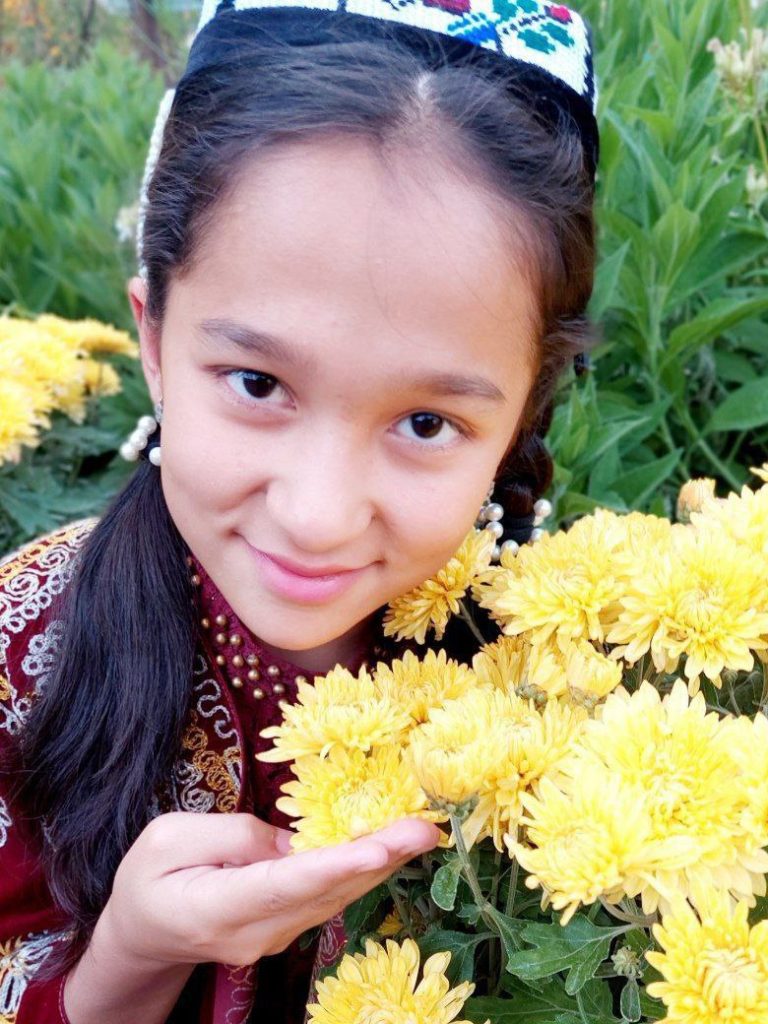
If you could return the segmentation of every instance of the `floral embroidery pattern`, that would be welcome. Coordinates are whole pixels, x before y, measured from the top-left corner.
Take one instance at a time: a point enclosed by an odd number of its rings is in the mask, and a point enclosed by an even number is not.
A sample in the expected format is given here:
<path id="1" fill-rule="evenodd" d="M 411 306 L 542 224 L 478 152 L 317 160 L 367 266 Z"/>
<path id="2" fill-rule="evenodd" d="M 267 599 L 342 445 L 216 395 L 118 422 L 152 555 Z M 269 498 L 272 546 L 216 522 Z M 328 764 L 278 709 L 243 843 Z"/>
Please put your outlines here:
<path id="1" fill-rule="evenodd" d="M 199 719 L 198 712 L 192 711 L 191 720 L 184 733 L 182 740 L 182 748 L 191 753 L 191 764 L 212 794 L 216 809 L 223 812 L 235 812 L 238 792 L 237 777 L 233 767 L 239 765 L 240 751 L 238 747 L 230 747 L 221 754 L 208 748 L 206 732 L 196 724 Z"/>
<path id="2" fill-rule="evenodd" d="M 26 939 L 16 938 L 0 943 L 0 1021 L 14 1023 L 16 1019 L 24 992 L 37 971 L 47 958 L 55 944 L 69 936 L 68 932 L 46 932 L 28 935 Z"/>
<path id="3" fill-rule="evenodd" d="M 7 843 L 8 830 L 12 823 L 12 821 L 6 801 L 0 795 L 0 849 Z"/>
<path id="4" fill-rule="evenodd" d="M 219 684 L 213 677 L 206 659 L 198 652 L 194 665 L 192 698 L 183 736 L 181 753 L 174 767 L 169 783 L 153 800 L 150 812 L 153 816 L 171 810 L 200 812 L 217 811 L 227 813 L 236 812 L 242 787 L 243 755 L 236 728 Z M 217 739 L 224 741 L 219 746 Z"/>

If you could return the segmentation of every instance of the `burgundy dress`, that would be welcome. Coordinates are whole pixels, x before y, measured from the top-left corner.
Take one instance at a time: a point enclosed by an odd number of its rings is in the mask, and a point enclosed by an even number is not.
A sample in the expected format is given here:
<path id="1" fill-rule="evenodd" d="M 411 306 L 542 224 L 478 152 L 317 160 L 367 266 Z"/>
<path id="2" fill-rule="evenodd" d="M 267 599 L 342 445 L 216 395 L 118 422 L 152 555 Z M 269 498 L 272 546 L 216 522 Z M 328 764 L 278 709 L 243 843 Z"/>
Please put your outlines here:
<path id="1" fill-rule="evenodd" d="M 236 616 L 199 561 L 191 558 L 192 579 L 197 583 L 198 612 L 208 648 L 232 694 L 242 728 L 248 770 L 244 778 L 245 807 L 261 819 L 283 828 L 290 828 L 290 819 L 275 807 L 282 785 L 293 777 L 288 763 L 265 763 L 256 759 L 255 754 L 271 748 L 273 742 L 260 737 L 261 731 L 283 720 L 279 702 L 296 700 L 297 681 L 307 681 L 308 677 L 299 667 L 267 652 L 258 640 Z M 263 959 L 256 964 L 256 999 L 248 1021 L 257 1024 L 302 1024 L 313 966 L 317 955 L 319 936 L 306 935 L 296 939 L 283 953 Z M 367 652 L 362 650 L 351 669 L 358 669 Z"/>
<path id="2" fill-rule="evenodd" d="M 280 702 L 294 700 L 299 668 L 271 655 L 241 623 L 198 562 L 190 555 L 188 562 L 199 618 L 197 649 L 184 732 L 171 775 L 155 794 L 146 794 L 149 817 L 169 811 L 205 813 L 253 812 L 273 824 L 289 825 L 274 805 L 281 785 L 290 775 L 288 766 L 257 762 L 253 754 L 269 745 L 258 733 L 281 720 Z M 31 706 L 44 689 L 59 654 L 63 623 L 57 618 L 61 599 L 95 519 L 80 521 L 38 538 L 0 561 L 0 754 L 21 730 Z M 9 780 L 0 778 L 0 1024 L 69 1024 L 63 1003 L 64 976 L 38 981 L 34 975 L 53 949 L 67 937 L 67 922 L 52 897 L 36 848 L 16 824 L 17 812 L 9 795 Z M 197 965 L 166 1024 L 303 1024 L 313 973 L 336 962 L 344 942 L 341 918 L 334 918 L 303 950 L 300 938 L 285 951 L 245 967 L 215 963 Z"/>

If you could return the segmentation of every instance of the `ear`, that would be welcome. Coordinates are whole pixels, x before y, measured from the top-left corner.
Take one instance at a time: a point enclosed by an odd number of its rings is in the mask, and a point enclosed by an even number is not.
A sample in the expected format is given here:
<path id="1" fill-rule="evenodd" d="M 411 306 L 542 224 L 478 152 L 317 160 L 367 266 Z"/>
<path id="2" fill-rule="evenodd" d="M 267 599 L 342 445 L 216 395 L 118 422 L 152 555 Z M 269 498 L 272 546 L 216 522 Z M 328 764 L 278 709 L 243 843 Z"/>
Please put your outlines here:
<path id="1" fill-rule="evenodd" d="M 161 401 L 163 392 L 160 355 L 160 330 L 151 322 L 146 310 L 147 294 L 147 283 L 143 278 L 136 276 L 128 281 L 127 292 L 139 335 L 141 363 L 148 389 L 153 403 Z"/>

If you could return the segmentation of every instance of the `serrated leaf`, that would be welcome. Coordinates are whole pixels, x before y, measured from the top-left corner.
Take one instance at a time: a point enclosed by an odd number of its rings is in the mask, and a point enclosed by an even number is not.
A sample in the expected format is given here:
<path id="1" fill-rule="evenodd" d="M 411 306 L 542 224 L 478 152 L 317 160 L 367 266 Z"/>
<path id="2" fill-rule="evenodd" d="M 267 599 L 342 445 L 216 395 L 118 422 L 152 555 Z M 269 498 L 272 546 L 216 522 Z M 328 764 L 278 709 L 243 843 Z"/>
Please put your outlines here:
<path id="1" fill-rule="evenodd" d="M 607 956 L 613 939 L 624 932 L 623 928 L 603 928 L 595 925 L 583 915 L 577 915 L 565 928 L 557 924 L 532 923 L 522 930 L 522 939 L 538 948 L 515 951 L 508 957 L 507 970 L 524 981 L 530 981 L 567 971 L 566 990 L 569 995 L 575 995 L 592 978 L 597 967 Z"/>
<path id="2" fill-rule="evenodd" d="M 577 1002 L 565 993 L 562 982 L 543 981 L 533 990 L 509 977 L 505 986 L 506 998 L 481 997 L 467 1001 L 462 1011 L 462 1017 L 479 1024 L 489 1020 L 494 1024 L 551 1024 L 563 1014 L 566 1021 L 570 1013 L 575 1021 L 579 1020 Z"/>

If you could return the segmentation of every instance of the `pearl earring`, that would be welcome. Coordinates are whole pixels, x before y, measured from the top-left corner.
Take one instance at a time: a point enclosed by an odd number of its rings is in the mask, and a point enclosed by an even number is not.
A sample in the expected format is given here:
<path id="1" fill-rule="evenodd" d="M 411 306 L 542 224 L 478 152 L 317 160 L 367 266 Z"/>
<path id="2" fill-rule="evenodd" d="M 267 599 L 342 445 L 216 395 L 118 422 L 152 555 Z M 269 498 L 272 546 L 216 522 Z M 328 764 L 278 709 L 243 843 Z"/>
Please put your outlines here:
<path id="1" fill-rule="evenodd" d="M 499 543 L 505 531 L 502 521 L 505 510 L 500 503 L 491 501 L 495 485 L 495 480 L 491 486 L 480 510 L 475 526 L 479 529 L 484 529 L 493 535 L 495 542 L 491 556 L 492 562 L 498 562 L 503 552 L 518 553 L 521 543 L 511 538 Z M 539 540 L 544 533 L 542 525 L 552 512 L 552 505 L 547 499 L 539 499 L 534 504 L 532 517 L 523 517 L 518 520 L 513 520 L 510 529 L 511 534 L 521 529 L 521 537 L 528 535 L 531 542 Z"/>
<path id="2" fill-rule="evenodd" d="M 131 462 L 137 461 L 149 442 L 149 438 L 155 433 L 162 421 L 162 399 L 154 407 L 155 416 L 145 415 L 140 417 L 134 430 L 129 437 L 121 446 L 119 450 L 122 458 Z M 156 466 L 161 466 L 161 447 L 159 444 L 152 447 L 146 456 L 151 463 Z"/>
<path id="3" fill-rule="evenodd" d="M 512 541 L 506 541 L 501 546 L 498 542 L 503 535 L 504 529 L 502 522 L 504 511 L 503 505 L 491 501 L 495 485 L 495 480 L 490 487 L 479 513 L 475 524 L 476 528 L 483 529 L 492 535 L 495 541 L 491 556 L 492 561 L 498 562 L 501 556 L 502 551 L 510 549 L 513 544 L 515 552 L 518 546 Z"/>

